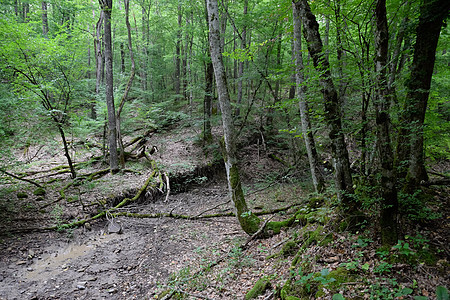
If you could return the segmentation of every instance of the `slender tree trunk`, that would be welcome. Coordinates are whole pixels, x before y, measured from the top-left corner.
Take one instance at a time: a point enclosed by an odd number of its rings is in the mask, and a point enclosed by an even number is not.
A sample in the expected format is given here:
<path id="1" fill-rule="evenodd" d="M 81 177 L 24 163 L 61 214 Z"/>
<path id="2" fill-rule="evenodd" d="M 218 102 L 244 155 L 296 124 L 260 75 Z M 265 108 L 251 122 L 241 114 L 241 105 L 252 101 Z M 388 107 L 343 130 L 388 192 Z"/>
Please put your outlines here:
<path id="1" fill-rule="evenodd" d="M 394 157 L 391 145 L 389 108 L 392 94 L 388 86 L 386 71 L 388 64 L 388 42 L 389 38 L 386 11 L 386 0 L 378 0 L 376 4 L 375 15 L 376 24 L 375 35 L 376 61 L 376 67 L 378 86 L 379 92 L 374 103 L 376 111 L 377 137 L 377 147 L 379 158 L 381 165 L 381 180 L 380 185 L 382 198 L 380 222 L 381 239 L 384 245 L 392 245 L 396 243 L 398 238 L 397 229 L 397 219 L 398 203 L 396 187 L 395 188 L 396 178 L 393 166 Z"/>
<path id="2" fill-rule="evenodd" d="M 108 137 L 110 156 L 110 168 L 112 173 L 117 173 L 119 169 L 118 153 L 117 148 L 117 130 L 113 88 L 113 64 L 112 49 L 111 26 L 111 20 L 112 0 L 99 0 L 102 9 L 104 13 L 104 26 L 105 48 L 105 59 L 106 99 L 108 114 L 108 126 L 109 132 Z"/>
<path id="3" fill-rule="evenodd" d="M 142 65 L 140 74 L 142 86 L 142 88 L 145 92 L 148 88 L 148 78 L 147 71 L 149 59 L 148 51 L 149 43 L 150 38 L 149 37 L 150 34 L 149 29 L 149 15 L 146 10 L 143 6 L 142 11 L 142 40 L 143 50 L 142 55 L 143 53 Z M 136 50 L 139 52 L 139 49 Z"/>
<path id="4" fill-rule="evenodd" d="M 121 125 L 120 127 L 121 119 L 121 113 L 122 111 L 132 85 L 135 75 L 135 65 L 134 54 L 132 48 L 131 30 L 131 26 L 129 20 L 129 0 L 124 0 L 124 3 L 126 15 L 126 23 L 128 38 L 128 47 L 131 63 L 130 77 L 125 88 L 125 90 L 118 108 L 117 113 L 116 119 L 117 133 L 117 137 L 120 150 L 120 162 L 123 169 L 125 168 L 125 154 L 123 142 L 121 132 Z"/>
<path id="5" fill-rule="evenodd" d="M 211 113 L 212 109 L 213 89 L 214 69 L 211 61 L 210 60 L 206 63 L 205 72 L 205 81 L 206 81 L 205 85 L 204 108 L 204 131 L 203 135 L 205 144 L 210 144 L 213 139 L 211 128 Z M 209 59 L 211 57 L 208 55 Z"/>
<path id="6" fill-rule="evenodd" d="M 223 150 L 229 191 L 236 210 L 236 215 L 243 230 L 250 235 L 257 232 L 259 228 L 260 219 L 249 210 L 246 203 L 241 185 L 238 163 L 236 152 L 235 135 L 233 124 L 231 106 L 227 86 L 225 70 L 223 65 L 221 48 L 220 43 L 220 28 L 218 16 L 218 7 L 217 0 L 207 0 L 207 5 L 209 25 L 210 43 L 211 56 L 214 69 L 219 100 L 222 115 L 222 119 L 224 134 Z"/>
<path id="7" fill-rule="evenodd" d="M 122 42 L 120 45 L 121 62 L 121 73 L 124 74 L 125 72 L 125 56 L 124 45 Z"/>
<path id="8" fill-rule="evenodd" d="M 176 45 L 175 62 L 174 86 L 176 95 L 180 94 L 181 81 L 180 83 L 181 77 L 181 45 L 181 39 L 182 15 L 181 4 L 179 4 L 178 7 L 178 28 Z"/>
<path id="9" fill-rule="evenodd" d="M 59 121 L 54 118 L 57 123 L 58 130 L 60 133 L 61 138 L 62 138 L 64 150 L 64 155 L 66 156 L 71 174 L 71 178 L 76 178 L 76 172 L 70 155 L 67 141 L 65 135 L 62 125 Z"/>
<path id="10" fill-rule="evenodd" d="M 319 165 L 319 161 L 313 134 L 311 130 L 311 124 L 309 116 L 309 111 L 308 104 L 306 101 L 306 86 L 305 84 L 302 52 L 301 33 L 301 20 L 297 4 L 293 4 L 293 17 L 294 39 L 294 53 L 296 68 L 296 87 L 299 100 L 299 106 L 301 118 L 302 132 L 307 152 L 311 174 L 316 193 L 322 192 L 324 187 L 324 179 Z"/>
<path id="11" fill-rule="evenodd" d="M 420 11 L 419 23 L 416 32 L 416 40 L 410 78 L 407 83 L 408 92 L 406 99 L 405 119 L 410 126 L 408 130 L 411 136 L 410 153 L 406 186 L 406 192 L 412 192 L 420 187 L 420 181 L 428 179 L 424 164 L 423 128 L 434 66 L 437 45 L 444 19 L 448 17 L 448 13 L 450 8 L 450 2 L 445 0 L 425 0 L 421 6 Z"/>
<path id="12" fill-rule="evenodd" d="M 15 0 L 14 2 L 14 6 L 15 16 L 18 17 L 19 15 L 19 11 L 18 7 L 19 5 L 18 0 Z"/>
<path id="13" fill-rule="evenodd" d="M 41 3 L 42 11 L 42 21 L 43 35 L 46 36 L 48 35 L 48 24 L 47 7 L 47 3 L 46 1 L 42 1 Z"/>
<path id="14" fill-rule="evenodd" d="M 240 112 L 240 106 L 242 102 L 243 94 L 243 77 L 242 79 L 244 72 L 244 61 L 239 61 L 238 68 L 238 76 L 237 99 L 237 103 L 235 112 L 235 116 L 239 118 Z M 247 46 L 247 27 L 244 23 L 243 30 L 242 29 L 241 49 L 246 52 Z M 248 11 L 248 0 L 244 0 L 244 8 L 243 15 L 244 21 L 247 15 Z"/>
<path id="15" fill-rule="evenodd" d="M 354 192 L 348 153 L 341 124 L 341 116 L 338 95 L 332 79 L 329 62 L 324 53 L 322 43 L 319 32 L 319 26 L 314 15 L 312 13 L 307 0 L 301 0 L 294 3 L 298 6 L 304 29 L 303 32 L 308 46 L 308 50 L 312 58 L 314 66 L 320 74 L 319 81 L 324 98 L 325 117 L 329 128 L 329 136 L 332 143 L 332 153 L 334 161 L 335 177 L 335 182 L 338 193 L 338 198 L 341 202 L 343 211 L 346 216 L 351 217 L 357 212 L 357 208 L 352 196 Z"/>
<path id="16" fill-rule="evenodd" d="M 104 62 L 102 51 L 102 37 L 101 39 L 102 26 L 104 19 L 104 14 L 102 10 L 100 13 L 99 19 L 96 25 L 96 37 L 94 41 L 94 45 L 96 61 L 96 95 L 99 96 L 100 92 L 100 87 L 102 83 L 102 73 Z M 94 121 L 97 117 L 97 116 L 95 108 L 95 104 L 94 102 L 91 114 Z"/>
<path id="17" fill-rule="evenodd" d="M 206 51 L 207 59 L 205 65 L 205 84 L 204 105 L 203 116 L 204 114 L 204 119 L 203 140 L 205 145 L 210 145 L 213 139 L 211 128 L 212 101 L 214 92 L 213 91 L 214 69 L 211 59 L 211 55 L 210 51 Z M 207 4 L 207 0 L 204 0 L 205 8 L 205 18 L 207 27 L 209 22 L 208 19 Z M 209 34 L 207 40 L 209 45 Z"/>

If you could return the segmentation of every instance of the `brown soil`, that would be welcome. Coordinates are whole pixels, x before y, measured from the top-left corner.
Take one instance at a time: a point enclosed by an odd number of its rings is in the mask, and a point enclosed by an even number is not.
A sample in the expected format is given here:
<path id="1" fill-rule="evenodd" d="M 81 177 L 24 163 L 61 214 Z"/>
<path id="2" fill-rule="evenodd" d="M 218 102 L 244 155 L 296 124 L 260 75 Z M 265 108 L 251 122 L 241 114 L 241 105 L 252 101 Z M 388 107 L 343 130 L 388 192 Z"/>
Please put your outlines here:
<path id="1" fill-rule="evenodd" d="M 234 217 L 224 217 L 195 220 L 187 220 L 171 218 L 153 218 L 141 219 L 121 217 L 115 219 L 124 227 L 121 234 L 107 232 L 108 220 L 104 219 L 93 222 L 89 226 L 61 231 L 43 231 L 39 229 L 91 216 L 101 209 L 96 202 L 106 199 L 109 206 L 126 196 L 132 196 L 150 174 L 149 164 L 143 160 L 128 164 L 141 173 L 108 174 L 92 183 L 87 182 L 79 186 L 69 188 L 65 193 L 67 201 L 58 199 L 60 190 L 71 180 L 68 173 L 47 177 L 50 172 L 37 174 L 26 178 L 41 182 L 47 181 L 51 178 L 60 178 L 57 182 L 46 185 L 46 194 L 44 198 L 33 195 L 34 186 L 23 182 L 16 182 L 9 186 L 9 192 L 2 194 L 0 261 L 0 299 L 149 299 L 165 290 L 176 274 L 185 272 L 189 267 L 201 269 L 201 261 L 207 256 L 213 258 L 227 255 L 247 238 Z M 210 214 L 232 211 L 221 166 L 214 165 L 212 169 L 196 170 L 211 163 L 211 158 L 205 158 L 201 148 L 194 145 L 195 131 L 184 129 L 179 132 L 153 137 L 147 146 L 158 145 L 160 150 L 154 157 L 160 167 L 168 171 L 178 184 L 177 189 L 189 191 L 170 195 L 166 203 L 164 196 L 155 198 L 149 197 L 125 207 L 121 211 L 139 213 L 170 213 L 194 216 L 206 211 Z M 253 145 L 242 152 L 245 159 L 243 175 L 246 190 L 261 188 L 264 184 L 253 187 L 257 173 L 280 170 L 281 165 L 267 158 L 255 159 L 256 152 L 262 152 Z M 52 156 L 50 150 L 35 148 L 28 149 L 31 153 L 38 152 L 27 171 L 40 171 L 64 163 L 64 157 Z M 223 287 L 214 292 L 213 286 L 208 294 L 225 299 L 240 299 L 251 285 L 251 281 L 234 288 Z M 281 197 L 281 187 L 273 190 L 278 194 L 270 204 L 256 200 L 258 193 L 249 194 L 249 201 L 258 210 L 285 206 L 289 197 Z M 82 150 L 79 161 L 100 154 L 99 149 Z M 103 167 L 97 164 L 78 172 L 87 173 Z M 20 190 L 29 196 L 20 200 L 16 195 Z M 256 277 L 256 275 L 248 274 L 243 278 Z M 18 159 L 27 159 L 18 154 Z M 275 240 L 283 239 L 281 234 Z M 180 182 L 179 178 L 184 178 L 185 182 Z"/>
<path id="2" fill-rule="evenodd" d="M 149 163 L 142 159 L 137 162 L 128 162 L 127 167 L 137 172 L 104 176 L 92 182 L 84 182 L 65 191 L 65 199 L 58 201 L 62 188 L 71 181 L 68 173 L 48 176 L 53 172 L 41 173 L 25 177 L 43 183 L 54 177 L 61 180 L 45 185 L 46 193 L 43 197 L 34 195 L 35 186 L 21 181 L 13 181 L 0 187 L 0 299 L 169 299 L 163 292 L 175 290 L 187 299 L 242 299 L 260 277 L 268 276 L 273 286 L 257 299 L 275 299 L 274 291 L 280 289 L 293 270 L 289 269 L 294 254 L 267 259 L 268 256 L 279 253 L 286 241 L 294 239 L 301 230 L 299 225 L 269 239 L 251 241 L 245 251 L 239 247 L 249 238 L 242 231 L 235 217 L 220 217 L 189 220 L 168 217 L 143 219 L 120 217 L 114 219 L 122 225 L 123 232 L 107 234 L 109 219 L 100 219 L 84 227 L 60 231 L 40 229 L 91 216 L 104 208 L 98 203 L 106 200 L 105 208 L 110 207 L 125 197 L 132 197 L 146 180 L 151 172 Z M 196 133 L 189 127 L 166 134 L 154 135 L 146 145 L 158 145 L 160 151 L 153 157 L 161 168 L 171 174 L 172 192 L 167 202 L 164 195 L 155 198 L 151 193 L 120 210 L 136 213 L 168 213 L 195 216 L 200 214 L 229 213 L 232 209 L 221 164 L 212 164 L 212 154 L 207 157 L 195 142 Z M 448 268 L 448 251 L 449 223 L 447 206 L 441 218 L 427 225 L 416 226 L 433 247 L 442 249 L 434 266 L 420 264 L 416 267 L 403 263 L 393 263 L 391 273 L 382 275 L 374 272 L 378 262 L 375 251 L 379 243 L 373 240 L 365 249 L 358 248 L 358 235 L 336 232 L 326 226 L 334 241 L 328 246 L 311 245 L 301 256 L 302 262 L 309 262 L 313 269 L 308 272 L 319 272 L 326 268 L 333 270 L 345 263 L 358 261 L 355 281 L 342 286 L 342 295 L 357 299 L 369 299 L 370 286 L 386 287 L 389 292 L 393 289 L 386 277 L 397 278 L 400 286 L 411 287 L 415 284 L 414 295 L 424 295 L 434 299 L 437 285 L 450 286 Z M 244 147 L 240 153 L 243 181 L 247 200 L 253 211 L 266 210 L 301 202 L 308 190 L 290 179 L 306 176 L 303 169 L 294 174 L 286 173 L 283 164 L 270 158 L 262 145 L 256 143 Z M 54 156 L 51 147 L 29 149 L 32 160 L 27 171 L 43 171 L 64 163 L 64 157 Z M 97 148 L 76 147 L 78 163 L 101 153 Z M 102 169 L 105 165 L 97 163 L 79 170 L 80 174 Z M 292 209 L 278 214 L 262 216 L 281 220 L 292 214 Z M 445 203 L 448 189 L 436 190 L 438 201 Z M 25 192 L 28 197 L 18 199 L 17 192 Z M 283 159 L 288 156 L 280 152 L 276 154 Z M 305 242 L 299 233 L 298 244 Z M 331 299 L 331 294 L 326 294 L 321 299 Z M 17 157 L 26 161 L 21 152 Z M 310 231 L 318 225 L 311 224 Z"/>

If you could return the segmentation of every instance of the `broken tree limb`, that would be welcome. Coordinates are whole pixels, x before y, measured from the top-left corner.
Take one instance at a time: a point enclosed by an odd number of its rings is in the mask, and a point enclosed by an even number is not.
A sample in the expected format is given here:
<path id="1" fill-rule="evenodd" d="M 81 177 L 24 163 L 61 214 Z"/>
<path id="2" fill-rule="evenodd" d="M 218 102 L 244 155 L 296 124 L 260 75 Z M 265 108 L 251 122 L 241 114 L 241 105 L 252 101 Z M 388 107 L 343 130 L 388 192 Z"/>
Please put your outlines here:
<path id="1" fill-rule="evenodd" d="M 57 228 L 66 229 L 83 225 L 87 222 L 95 220 L 104 216 L 108 213 L 115 217 L 117 213 L 110 213 L 114 210 L 124 206 L 127 203 L 135 201 L 140 198 L 142 194 L 146 191 L 150 183 L 155 177 L 155 176 L 159 174 L 155 161 L 152 161 L 153 172 L 151 173 L 149 177 L 141 188 L 136 194 L 133 198 L 125 198 L 119 203 L 111 209 L 102 211 L 96 215 L 90 218 L 77 221 L 71 223 L 65 224 L 59 226 L 55 226 L 54 229 L 59 229 Z"/>
<path id="2" fill-rule="evenodd" d="M 0 173 L 1 172 L 5 174 L 18 180 L 27 182 L 32 184 L 38 187 L 43 188 L 41 187 L 43 186 L 38 183 L 28 179 L 22 178 L 6 171 L 2 169 L 0 169 Z"/>
<path id="3" fill-rule="evenodd" d="M 253 240 L 261 236 L 262 234 L 265 230 L 266 226 L 268 223 L 273 217 L 273 214 L 272 216 L 268 218 L 258 230 L 258 231 L 248 238 L 246 242 L 241 247 L 241 249 L 245 249 L 247 248 L 249 243 Z"/>

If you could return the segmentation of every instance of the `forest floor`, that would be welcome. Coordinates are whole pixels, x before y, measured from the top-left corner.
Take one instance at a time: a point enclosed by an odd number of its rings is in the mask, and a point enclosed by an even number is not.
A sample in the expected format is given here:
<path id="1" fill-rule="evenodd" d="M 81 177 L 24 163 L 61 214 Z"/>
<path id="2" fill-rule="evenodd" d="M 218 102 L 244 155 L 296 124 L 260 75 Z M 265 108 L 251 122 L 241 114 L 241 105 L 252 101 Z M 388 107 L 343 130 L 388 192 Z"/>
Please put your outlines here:
<path id="1" fill-rule="evenodd" d="M 45 184 L 46 195 L 34 195 L 36 187 L 28 183 L 13 181 L 0 187 L 0 299 L 167 299 L 182 295 L 187 299 L 242 299 L 260 278 L 267 278 L 272 285 L 259 295 L 260 299 L 275 299 L 279 296 L 281 287 L 292 274 L 300 281 L 309 275 L 299 270 L 290 270 L 291 263 L 302 243 L 306 246 L 300 258 L 310 264 L 310 273 L 333 270 L 344 264 L 354 275 L 336 290 L 351 299 L 406 299 L 415 295 L 427 296 L 434 300 L 437 285 L 450 286 L 448 266 L 448 242 L 449 232 L 448 205 L 441 218 L 416 228 L 423 240 L 416 236 L 409 243 L 432 247 L 437 254 L 432 263 L 407 263 L 401 260 L 382 264 L 376 250 L 379 245 L 372 231 L 364 235 L 336 231 L 332 225 L 320 224 L 320 219 L 327 219 L 335 213 L 332 209 L 318 210 L 314 216 L 317 220 L 303 227 L 299 224 L 267 239 L 249 241 L 247 248 L 242 246 L 249 238 L 240 228 L 236 218 L 225 214 L 233 211 L 228 195 L 224 172 L 217 165 L 199 172 L 199 167 L 211 166 L 212 158 L 207 158 L 196 142 L 196 132 L 188 127 L 161 134 L 155 134 L 147 141 L 147 146 L 158 145 L 160 151 L 152 157 L 161 169 L 169 173 L 172 178 L 184 178 L 174 185 L 168 198 L 163 194 L 156 198 L 150 194 L 121 208 L 121 212 L 144 214 L 167 213 L 164 217 L 143 218 L 119 217 L 100 218 L 82 227 L 58 230 L 40 230 L 45 228 L 93 216 L 100 210 L 112 207 L 125 197 L 132 197 L 152 172 L 150 164 L 144 159 L 126 165 L 134 171 L 113 175 L 107 174 L 98 179 L 65 189 L 63 200 L 60 192 L 71 180 L 68 173 L 40 172 L 26 178 Z M 244 188 L 249 206 L 256 212 L 286 208 L 275 214 L 263 214 L 262 219 L 282 220 L 291 215 L 302 205 L 309 203 L 308 187 L 300 183 L 307 170 L 287 175 L 284 164 L 269 158 L 262 144 L 253 143 L 244 147 L 240 153 Z M 27 171 L 43 171 L 64 163 L 64 157 L 50 149 L 33 147 L 22 160 L 32 158 Z M 300 231 L 310 232 L 320 231 L 322 239 L 332 236 L 332 243 L 325 245 L 319 240 L 308 245 L 301 237 Z M 93 148 L 76 149 L 79 161 L 98 155 Z M 108 233 L 108 227 L 113 221 L 122 224 L 122 233 Z M 222 216 L 187 220 L 173 217 L 179 215 L 200 217 L 209 214 L 222 214 Z M 78 171 L 88 173 L 102 168 L 99 162 Z M 445 190 L 438 190 L 435 197 L 448 204 Z M 322 299 L 331 299 L 331 289 L 325 289 Z M 408 248 L 396 249 L 399 259 Z M 291 241 L 297 241 L 292 250 L 285 246 Z M 60 179 L 50 183 L 50 178 Z"/>

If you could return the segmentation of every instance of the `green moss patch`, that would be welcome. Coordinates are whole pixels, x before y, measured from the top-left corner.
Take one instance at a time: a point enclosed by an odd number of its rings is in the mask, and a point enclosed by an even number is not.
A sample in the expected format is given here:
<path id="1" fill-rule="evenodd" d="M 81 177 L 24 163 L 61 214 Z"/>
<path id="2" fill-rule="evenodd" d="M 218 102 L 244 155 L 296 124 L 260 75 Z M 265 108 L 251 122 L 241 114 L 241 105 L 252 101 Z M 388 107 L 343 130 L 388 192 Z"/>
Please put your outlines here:
<path id="1" fill-rule="evenodd" d="M 264 294 L 265 291 L 271 287 L 270 281 L 265 277 L 263 277 L 258 280 L 254 286 L 245 296 L 245 300 L 254 299 L 258 297 L 260 295 Z"/>
<path id="2" fill-rule="evenodd" d="M 38 189 L 34 190 L 33 194 L 37 196 L 44 196 L 46 193 L 45 189 L 41 188 L 36 188 Z"/>

